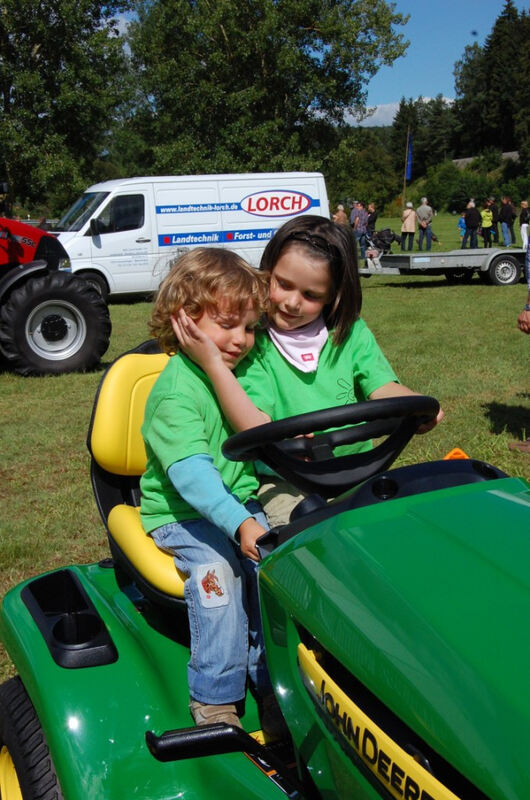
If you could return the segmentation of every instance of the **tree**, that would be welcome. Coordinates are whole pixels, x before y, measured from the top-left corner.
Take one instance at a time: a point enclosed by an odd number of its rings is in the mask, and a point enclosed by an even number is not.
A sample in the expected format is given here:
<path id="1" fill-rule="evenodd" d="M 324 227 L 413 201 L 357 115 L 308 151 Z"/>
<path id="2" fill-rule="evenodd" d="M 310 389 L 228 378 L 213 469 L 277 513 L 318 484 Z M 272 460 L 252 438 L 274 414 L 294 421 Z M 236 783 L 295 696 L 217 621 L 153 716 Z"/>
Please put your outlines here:
<path id="1" fill-rule="evenodd" d="M 454 124 L 454 117 L 451 105 L 440 94 L 437 98 L 428 100 L 420 97 L 416 100 L 402 98 L 392 126 L 391 139 L 395 170 L 402 176 L 404 168 L 408 134 L 412 137 L 413 158 L 412 163 L 412 178 L 414 179 L 424 174 L 427 168 L 452 156 L 452 132 Z"/>
<path id="2" fill-rule="evenodd" d="M 127 6 L 127 0 L 4 0 L 0 9 L 0 139 L 2 143 L 0 169 L 10 184 L 12 193 L 20 199 L 52 204 L 56 209 L 70 201 L 72 193 L 84 186 L 93 162 L 100 154 L 103 140 L 123 90 L 122 77 L 125 65 L 122 43 L 113 14 Z"/>
<path id="3" fill-rule="evenodd" d="M 501 145 L 503 151 L 511 151 L 516 149 L 514 130 L 514 116 L 517 109 L 516 97 L 518 83 L 522 77 L 519 73 L 520 51 L 527 48 L 527 41 L 521 38 L 521 28 L 519 24 L 519 13 L 511 0 L 505 0 L 505 5 L 484 45 L 484 61 L 486 69 L 484 120 L 487 130 L 487 145 Z"/>
<path id="4" fill-rule="evenodd" d="M 455 85 L 456 95 L 455 112 L 457 123 L 458 156 L 476 156 L 486 148 L 494 148 L 503 152 L 515 150 L 530 151 L 529 126 L 525 112 L 529 103 L 530 67 L 527 44 L 530 33 L 530 18 L 526 12 L 518 12 L 511 0 L 505 0 L 504 6 L 482 48 L 476 44 L 466 47 L 463 57 L 455 66 Z"/>
<path id="5" fill-rule="evenodd" d="M 487 76 L 487 69 L 483 49 L 477 44 L 466 46 L 462 59 L 456 63 L 454 71 L 456 100 L 454 107 L 457 127 L 458 149 L 458 155 L 462 157 L 473 157 L 489 144 L 489 138 L 487 134 L 485 119 Z"/>
<path id="6" fill-rule="evenodd" d="M 407 44 L 393 28 L 407 21 L 383 0 L 199 0 L 139 0 L 138 21 L 131 26 L 130 46 L 144 97 L 131 124 L 149 131 L 151 150 L 150 168 L 180 172 L 315 168 L 336 140 L 337 127 L 349 113 L 364 108 L 366 83 L 382 64 L 389 64 L 405 51 Z"/>
<path id="7" fill-rule="evenodd" d="M 387 203 L 395 198 L 399 184 L 399 177 L 393 167 L 393 161 L 384 130 L 356 127 L 344 132 L 339 143 L 330 152 L 323 164 L 329 196 L 333 205 L 339 202 L 346 203 L 356 198 L 366 202 L 374 202 L 379 210 Z"/>

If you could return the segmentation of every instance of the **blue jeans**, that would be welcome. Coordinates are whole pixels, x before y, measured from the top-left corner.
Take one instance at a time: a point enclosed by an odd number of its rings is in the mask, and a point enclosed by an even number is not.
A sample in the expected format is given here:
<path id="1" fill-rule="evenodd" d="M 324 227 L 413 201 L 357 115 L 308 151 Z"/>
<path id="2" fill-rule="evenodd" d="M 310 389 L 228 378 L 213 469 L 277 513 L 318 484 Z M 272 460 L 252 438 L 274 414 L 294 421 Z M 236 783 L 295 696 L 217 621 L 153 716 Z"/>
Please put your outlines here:
<path id="1" fill-rule="evenodd" d="M 421 224 L 419 228 L 418 248 L 421 252 L 424 238 L 426 238 L 426 249 L 428 252 L 431 248 L 432 238 L 432 229 L 429 223 L 426 228 L 421 227 Z"/>
<path id="2" fill-rule="evenodd" d="M 258 692 L 262 696 L 272 691 L 265 660 L 257 587 L 257 563 L 243 556 L 238 545 L 211 523 L 204 519 L 170 523 L 150 532 L 157 546 L 173 555 L 178 568 L 188 576 L 184 592 L 188 610 L 191 644 L 190 660 L 188 664 L 188 681 L 190 694 L 193 699 L 210 704 L 236 703 L 245 697 L 247 674 Z M 245 506 L 266 530 L 269 526 L 259 503 L 251 501 Z"/>
<path id="3" fill-rule="evenodd" d="M 506 222 L 501 222 L 501 228 L 505 247 L 509 247 L 511 243 L 510 231 L 509 224 Z"/>
<path id="4" fill-rule="evenodd" d="M 361 259 L 365 260 L 366 237 L 365 232 L 360 232 L 354 231 L 354 236 L 359 245 L 360 249 L 360 255 Z"/>
<path id="5" fill-rule="evenodd" d="M 465 249 L 467 244 L 468 238 L 470 239 L 470 248 L 475 250 L 478 246 L 478 242 L 477 229 L 475 228 L 467 228 L 463 238 L 461 246 L 462 249 Z"/>

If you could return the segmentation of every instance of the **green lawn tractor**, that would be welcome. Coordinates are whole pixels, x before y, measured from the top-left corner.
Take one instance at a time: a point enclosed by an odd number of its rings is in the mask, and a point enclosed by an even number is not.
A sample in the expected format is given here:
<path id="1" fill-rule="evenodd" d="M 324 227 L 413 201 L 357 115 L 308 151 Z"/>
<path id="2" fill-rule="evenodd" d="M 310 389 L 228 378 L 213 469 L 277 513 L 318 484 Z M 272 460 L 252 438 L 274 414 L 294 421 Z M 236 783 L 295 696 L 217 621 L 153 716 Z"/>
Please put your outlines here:
<path id="1" fill-rule="evenodd" d="M 140 527 L 138 481 L 146 462 L 140 431 L 146 397 L 168 357 L 146 346 L 120 357 L 106 372 L 97 394 L 88 439 L 96 501 L 108 532 L 112 558 L 91 565 L 65 567 L 26 581 L 5 595 L 0 614 L 0 633 L 18 674 L 0 687 L 0 800 L 178 800 L 244 799 L 357 800 L 525 800 L 530 797 L 530 635 L 530 485 L 478 460 L 461 458 L 389 469 L 420 424 L 438 413 L 434 398 L 407 397 L 357 404 L 278 421 L 234 436 L 224 446 L 233 459 L 262 459 L 306 494 L 287 525 L 270 530 L 260 541 L 259 590 L 268 662 L 276 696 L 290 731 L 283 739 L 269 740 L 260 729 L 258 706 L 250 691 L 241 710 L 243 729 L 222 724 L 191 728 L 186 672 L 190 649 L 182 576 Z M 373 438 L 377 445 L 369 452 L 343 456 L 342 444 Z M 322 431 L 312 439 L 298 435 Z"/>

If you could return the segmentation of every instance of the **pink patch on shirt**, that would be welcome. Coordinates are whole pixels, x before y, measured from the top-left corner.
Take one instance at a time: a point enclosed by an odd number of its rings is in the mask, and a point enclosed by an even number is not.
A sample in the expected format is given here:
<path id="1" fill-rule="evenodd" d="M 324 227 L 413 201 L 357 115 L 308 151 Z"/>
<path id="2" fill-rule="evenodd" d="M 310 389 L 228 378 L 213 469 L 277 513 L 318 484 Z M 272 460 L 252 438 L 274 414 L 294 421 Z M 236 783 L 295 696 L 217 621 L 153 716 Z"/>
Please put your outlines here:
<path id="1" fill-rule="evenodd" d="M 304 353 L 302 354 L 301 355 L 302 361 L 307 362 L 316 360 L 314 358 L 314 355 L 311 353 Z"/>

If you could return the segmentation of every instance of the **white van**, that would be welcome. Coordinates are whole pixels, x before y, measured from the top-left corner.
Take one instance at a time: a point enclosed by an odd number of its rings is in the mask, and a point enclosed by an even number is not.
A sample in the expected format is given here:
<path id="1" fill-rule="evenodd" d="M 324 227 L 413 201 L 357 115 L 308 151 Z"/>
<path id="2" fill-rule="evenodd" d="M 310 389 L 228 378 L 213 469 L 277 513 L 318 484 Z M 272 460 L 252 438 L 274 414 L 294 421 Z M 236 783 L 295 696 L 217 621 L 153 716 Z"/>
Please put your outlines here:
<path id="1" fill-rule="evenodd" d="M 145 177 L 108 181 L 91 186 L 73 205 L 58 224 L 59 238 L 69 255 L 73 271 L 82 275 L 97 287 L 104 296 L 156 290 L 174 257 L 196 246 L 220 246 L 232 249 L 254 266 L 258 266 L 264 247 L 277 228 L 293 216 L 307 213 L 330 217 L 327 193 L 322 173 L 291 173 L 237 174 L 188 176 Z"/>

